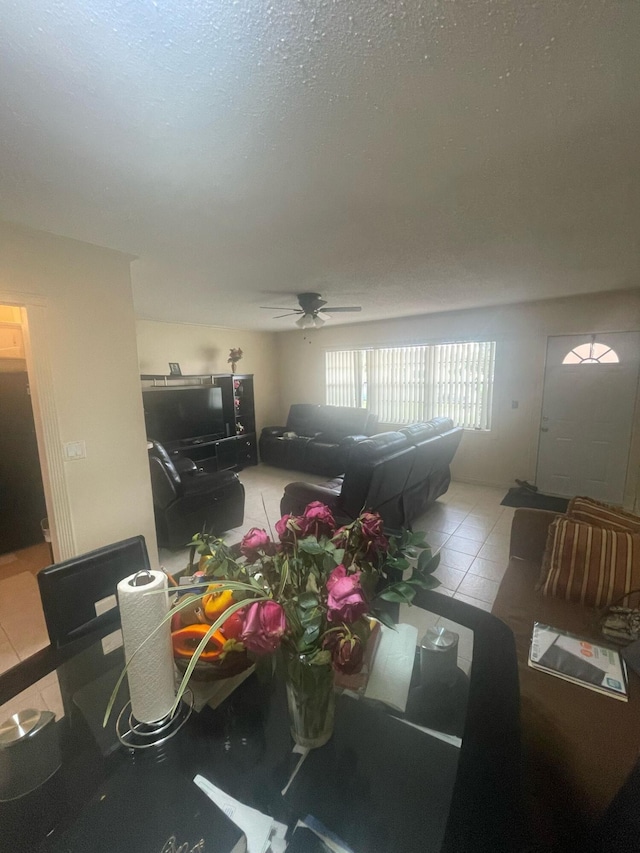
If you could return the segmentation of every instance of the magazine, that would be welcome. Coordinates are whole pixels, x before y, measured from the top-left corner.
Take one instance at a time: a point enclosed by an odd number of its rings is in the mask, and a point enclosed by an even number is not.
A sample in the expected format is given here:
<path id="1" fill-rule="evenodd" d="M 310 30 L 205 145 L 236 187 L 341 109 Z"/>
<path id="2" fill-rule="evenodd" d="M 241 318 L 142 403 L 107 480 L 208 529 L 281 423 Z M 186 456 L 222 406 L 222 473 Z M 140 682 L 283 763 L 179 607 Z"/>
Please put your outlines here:
<path id="1" fill-rule="evenodd" d="M 534 624 L 528 663 L 531 667 L 562 679 L 623 701 L 628 701 L 626 665 L 616 650 L 541 623 Z"/>

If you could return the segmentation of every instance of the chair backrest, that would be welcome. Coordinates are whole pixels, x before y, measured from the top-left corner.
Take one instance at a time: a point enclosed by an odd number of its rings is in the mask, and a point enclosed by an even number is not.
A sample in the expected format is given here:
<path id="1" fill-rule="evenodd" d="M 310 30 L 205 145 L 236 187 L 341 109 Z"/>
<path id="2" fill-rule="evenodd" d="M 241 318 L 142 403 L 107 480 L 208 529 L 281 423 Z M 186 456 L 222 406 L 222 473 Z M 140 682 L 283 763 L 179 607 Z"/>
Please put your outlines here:
<path id="1" fill-rule="evenodd" d="M 415 447 L 410 444 L 406 436 L 398 432 L 388 432 L 375 435 L 356 444 L 352 449 L 348 459 L 340 496 L 340 503 L 346 514 L 354 519 L 364 508 L 380 512 L 387 527 L 394 528 L 401 526 L 400 507 L 401 496 L 415 456 Z"/>
<path id="2" fill-rule="evenodd" d="M 320 407 L 317 420 L 318 430 L 322 433 L 327 433 L 337 440 L 350 435 L 367 435 L 370 422 L 370 414 L 366 409 L 351 407 L 326 405 Z"/>
<path id="3" fill-rule="evenodd" d="M 139 570 L 151 568 L 144 537 L 140 535 L 117 542 L 42 569 L 37 576 L 47 628 L 52 645 L 59 648 L 81 637 L 99 630 L 108 624 L 118 624 L 120 616 L 118 606 L 98 616 L 95 607 L 96 602 L 115 594 L 118 581 Z"/>
<path id="4" fill-rule="evenodd" d="M 313 436 L 320 431 L 319 420 L 321 409 L 322 407 L 318 404 L 291 404 L 286 427 L 287 431 L 292 431 L 301 436 Z"/>

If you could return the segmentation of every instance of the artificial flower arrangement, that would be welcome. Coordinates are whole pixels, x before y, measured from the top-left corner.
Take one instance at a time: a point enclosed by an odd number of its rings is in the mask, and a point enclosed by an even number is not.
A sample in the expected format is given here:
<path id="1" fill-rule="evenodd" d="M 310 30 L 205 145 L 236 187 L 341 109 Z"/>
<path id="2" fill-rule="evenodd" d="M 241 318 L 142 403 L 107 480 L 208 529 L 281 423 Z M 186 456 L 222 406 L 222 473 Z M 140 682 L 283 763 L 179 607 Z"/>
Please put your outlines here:
<path id="1" fill-rule="evenodd" d="M 231 348 L 227 362 L 232 365 L 232 371 L 235 371 L 235 367 L 237 362 L 241 360 L 243 356 L 243 350 L 240 348 Z"/>
<path id="2" fill-rule="evenodd" d="M 411 602 L 418 588 L 431 589 L 439 584 L 432 574 L 439 562 L 439 554 L 433 555 L 422 533 L 405 532 L 387 537 L 379 514 L 365 511 L 351 523 L 338 528 L 330 509 L 320 502 L 312 502 L 301 516 L 285 515 L 276 523 L 277 540 L 262 529 L 252 528 L 234 549 L 220 539 L 201 533 L 192 540 L 200 556 L 198 567 L 202 573 L 203 591 L 193 587 L 176 604 L 172 619 L 174 654 L 184 675 L 176 697 L 176 706 L 200 660 L 227 667 L 242 654 L 260 658 L 278 651 L 284 659 L 293 737 L 302 745 L 317 746 L 331 734 L 333 706 L 333 671 L 351 674 L 360 670 L 374 617 L 389 625 L 394 623 L 380 606 L 382 601 Z"/>

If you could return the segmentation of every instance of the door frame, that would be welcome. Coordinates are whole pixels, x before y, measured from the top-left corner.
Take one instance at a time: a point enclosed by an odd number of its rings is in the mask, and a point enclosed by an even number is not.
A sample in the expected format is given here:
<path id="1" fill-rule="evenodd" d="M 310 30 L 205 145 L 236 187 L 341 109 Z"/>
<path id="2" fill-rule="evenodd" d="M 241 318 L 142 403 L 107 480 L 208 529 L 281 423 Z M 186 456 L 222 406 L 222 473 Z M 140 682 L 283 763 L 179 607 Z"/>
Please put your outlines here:
<path id="1" fill-rule="evenodd" d="M 47 300 L 39 295 L 24 292 L 0 291 L 0 303 L 20 307 L 27 369 L 35 425 L 38 450 L 51 537 L 53 556 L 55 561 L 66 559 L 76 554 L 75 542 L 56 403 L 50 356 L 53 342 L 50 337 Z"/>
<path id="2" fill-rule="evenodd" d="M 632 428 L 629 441 L 626 472 L 623 493 L 623 504 L 626 509 L 635 512 L 640 512 L 640 368 L 639 370 L 635 393 L 634 410 Z M 627 329 L 600 329 L 596 331 L 567 331 L 544 336 L 545 345 L 543 369 L 540 381 L 540 408 L 536 427 L 535 474 L 534 483 L 537 483 L 541 436 L 540 431 L 544 410 L 544 389 L 550 338 L 590 336 L 596 335 L 638 333 L 640 329 Z"/>

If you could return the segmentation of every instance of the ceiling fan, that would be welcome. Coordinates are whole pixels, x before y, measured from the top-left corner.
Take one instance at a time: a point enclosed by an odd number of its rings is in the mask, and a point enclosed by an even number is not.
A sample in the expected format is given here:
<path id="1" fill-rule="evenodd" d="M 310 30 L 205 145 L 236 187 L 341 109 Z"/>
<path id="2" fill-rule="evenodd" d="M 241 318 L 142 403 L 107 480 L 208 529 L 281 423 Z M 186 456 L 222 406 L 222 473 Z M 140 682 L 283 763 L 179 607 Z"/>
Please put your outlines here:
<path id="1" fill-rule="evenodd" d="M 344 312 L 358 312 L 362 310 L 360 306 L 336 307 L 324 307 L 327 303 L 318 292 L 296 294 L 300 308 L 287 308 L 268 306 L 260 306 L 268 310 L 282 310 L 288 312 L 277 316 L 273 319 L 277 319 L 288 316 L 300 315 L 295 324 L 302 329 L 322 327 L 327 319 L 331 319 L 331 313 Z"/>

